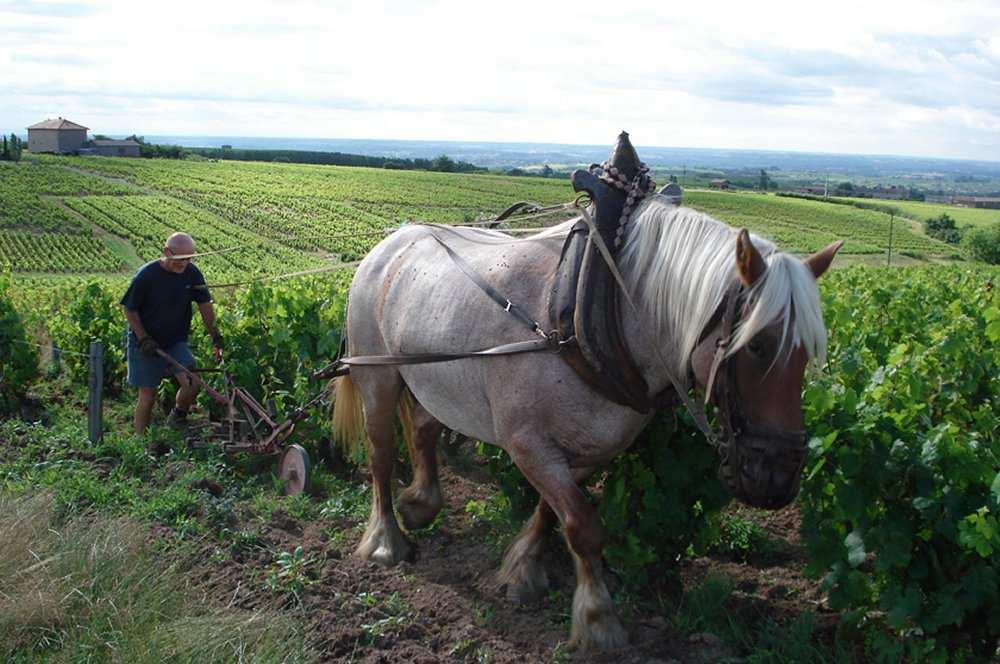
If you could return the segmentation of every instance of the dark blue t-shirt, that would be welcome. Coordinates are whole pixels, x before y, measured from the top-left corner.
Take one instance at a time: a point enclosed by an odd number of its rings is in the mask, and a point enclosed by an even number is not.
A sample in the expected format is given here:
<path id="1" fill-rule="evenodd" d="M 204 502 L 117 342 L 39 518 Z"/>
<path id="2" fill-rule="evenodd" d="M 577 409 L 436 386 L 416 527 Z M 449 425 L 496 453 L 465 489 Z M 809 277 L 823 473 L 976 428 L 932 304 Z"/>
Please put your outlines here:
<path id="1" fill-rule="evenodd" d="M 128 309 L 138 312 L 143 326 L 147 332 L 160 346 L 165 348 L 188 339 L 192 315 L 191 302 L 202 303 L 212 301 L 202 274 L 194 264 L 189 263 L 183 273 L 175 273 L 165 270 L 158 260 L 146 264 L 138 270 L 120 303 Z M 131 339 L 136 341 L 135 333 L 130 328 Z"/>

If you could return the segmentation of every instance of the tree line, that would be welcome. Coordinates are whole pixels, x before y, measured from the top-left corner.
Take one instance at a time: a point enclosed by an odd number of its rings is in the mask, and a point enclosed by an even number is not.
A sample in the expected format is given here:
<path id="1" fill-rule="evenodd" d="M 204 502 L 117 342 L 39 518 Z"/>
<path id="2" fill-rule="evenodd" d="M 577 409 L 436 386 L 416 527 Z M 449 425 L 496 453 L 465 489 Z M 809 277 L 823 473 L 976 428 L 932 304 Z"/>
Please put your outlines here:
<path id="1" fill-rule="evenodd" d="M 128 138 L 140 144 L 140 157 L 181 159 L 193 155 L 211 159 L 350 166 L 370 167 L 397 170 L 419 170 L 464 173 L 487 172 L 485 168 L 441 154 L 433 159 L 381 157 L 343 153 L 280 149 L 256 149 L 224 147 L 217 148 L 193 147 L 147 143 L 143 137 L 133 135 Z"/>

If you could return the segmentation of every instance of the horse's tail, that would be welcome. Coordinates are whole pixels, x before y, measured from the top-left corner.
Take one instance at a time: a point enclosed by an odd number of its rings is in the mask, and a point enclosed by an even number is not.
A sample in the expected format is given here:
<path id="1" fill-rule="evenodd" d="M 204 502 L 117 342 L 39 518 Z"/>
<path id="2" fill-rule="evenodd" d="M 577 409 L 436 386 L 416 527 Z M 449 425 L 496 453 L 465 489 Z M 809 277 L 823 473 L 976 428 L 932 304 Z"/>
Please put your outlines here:
<path id="1" fill-rule="evenodd" d="M 364 427 L 364 419 L 361 396 L 350 375 L 346 374 L 335 378 L 331 384 L 331 389 L 334 393 L 332 409 L 332 440 L 340 442 L 347 456 L 353 456 L 358 446 L 362 443 L 365 432 Z"/>

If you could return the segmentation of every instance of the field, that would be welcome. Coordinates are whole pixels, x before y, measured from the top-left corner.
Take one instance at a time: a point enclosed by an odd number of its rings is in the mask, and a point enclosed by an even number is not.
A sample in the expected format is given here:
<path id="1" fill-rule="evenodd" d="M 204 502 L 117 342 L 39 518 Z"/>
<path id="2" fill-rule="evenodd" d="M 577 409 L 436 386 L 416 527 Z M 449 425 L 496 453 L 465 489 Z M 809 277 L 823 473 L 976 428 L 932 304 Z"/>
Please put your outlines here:
<path id="1" fill-rule="evenodd" d="M 865 203 L 879 203 L 899 209 L 904 215 L 914 220 L 922 222 L 927 219 L 946 214 L 954 219 L 957 227 L 971 226 L 978 227 L 1000 223 L 1000 210 L 967 208 L 958 206 L 916 201 L 872 201 L 872 199 L 862 199 L 848 198 L 848 200 Z"/>
<path id="2" fill-rule="evenodd" d="M 555 203 L 572 198 L 565 181 L 271 164 L 35 157 L 17 166 L 0 164 L 0 232 L 16 273 L 0 278 L 0 658 L 19 663 L 40 661 L 483 662 L 744 662 L 992 661 L 1000 644 L 1000 308 L 999 269 L 961 263 L 890 269 L 853 266 L 835 270 L 820 282 L 830 342 L 827 363 L 809 374 L 803 400 L 811 446 L 798 501 L 777 513 L 754 510 L 733 503 L 716 476 L 716 458 L 685 413 L 656 417 L 634 446 L 588 482 L 607 529 L 606 577 L 631 641 L 623 652 L 597 656 L 567 649 L 574 566 L 558 536 L 541 552 L 551 581 L 546 596 L 532 605 L 512 605 L 490 581 L 532 498 L 506 455 L 474 442 L 440 444 L 445 510 L 429 527 L 408 534 L 417 544 L 417 558 L 387 570 L 351 557 L 364 526 L 371 494 L 364 461 L 330 446 L 327 410 L 316 408 L 294 433 L 313 458 L 312 486 L 305 496 L 284 497 L 271 460 L 191 448 L 156 415 L 153 429 L 141 438 L 129 432 L 134 393 L 124 386 L 119 298 L 130 270 L 157 255 L 164 233 L 181 225 L 195 234 L 201 250 L 245 248 L 198 259 L 210 282 L 313 268 L 357 257 L 400 219 L 458 222 L 494 214 L 516 199 Z M 323 387 L 310 377 L 339 347 L 349 271 L 216 291 L 220 327 L 226 339 L 226 368 L 256 396 L 286 415 Z M 854 258 L 878 257 L 889 229 L 885 214 L 763 195 L 690 191 L 687 204 L 804 253 L 844 236 Z M 87 347 L 93 338 L 105 342 L 105 437 L 93 445 L 86 436 Z M 934 260 L 953 251 L 897 224 L 893 249 Z M 208 361 L 208 340 L 197 321 L 192 339 L 196 355 Z M 413 473 L 402 452 L 396 466 L 400 487 Z M 193 417 L 204 421 L 211 411 L 203 400 Z M 55 364 L 50 345 L 63 351 Z"/>
<path id="3" fill-rule="evenodd" d="M 518 199 L 548 204 L 572 201 L 573 195 L 566 180 L 283 164 L 35 156 L 19 164 L 0 164 L 0 265 L 9 265 L 15 272 L 128 274 L 140 264 L 157 256 L 164 235 L 180 227 L 194 234 L 200 251 L 239 250 L 205 257 L 200 261 L 211 282 L 322 267 L 338 260 L 349 261 L 362 257 L 382 236 L 383 230 L 407 221 L 454 223 L 492 217 Z M 844 254 L 884 254 L 890 237 L 887 214 L 815 202 L 751 194 L 735 194 L 694 190 L 686 193 L 686 204 L 736 226 L 744 225 L 793 252 L 812 252 L 836 239 L 847 239 Z M 954 249 L 897 224 L 893 238 L 894 251 L 922 259 L 954 256 Z"/>

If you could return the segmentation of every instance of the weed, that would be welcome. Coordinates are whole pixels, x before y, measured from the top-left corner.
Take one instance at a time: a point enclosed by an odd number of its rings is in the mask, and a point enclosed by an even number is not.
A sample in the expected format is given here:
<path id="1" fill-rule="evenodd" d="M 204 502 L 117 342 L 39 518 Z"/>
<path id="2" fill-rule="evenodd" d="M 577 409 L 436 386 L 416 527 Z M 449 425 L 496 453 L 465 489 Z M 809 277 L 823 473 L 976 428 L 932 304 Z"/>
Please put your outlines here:
<path id="1" fill-rule="evenodd" d="M 702 632 L 718 633 L 732 627 L 732 619 L 726 610 L 726 605 L 732 594 L 734 587 L 732 580 L 722 575 L 710 574 L 699 586 L 685 595 L 673 618 L 674 628 L 681 633 Z"/>
<path id="2" fill-rule="evenodd" d="M 297 546 L 292 552 L 282 552 L 277 555 L 267 572 L 265 580 L 265 587 L 272 592 L 279 592 L 290 593 L 296 596 L 307 586 L 313 582 L 307 573 L 307 569 L 314 561 L 312 556 L 307 555 L 301 546 Z"/>
<path id="3" fill-rule="evenodd" d="M 370 646 L 386 635 L 397 634 L 407 627 L 412 621 L 411 605 L 395 591 L 382 601 L 378 592 L 371 593 L 360 593 L 357 597 L 358 601 L 364 606 L 375 611 L 383 617 L 371 622 L 362 625 L 363 641 Z"/>
<path id="4" fill-rule="evenodd" d="M 473 618 L 476 625 L 480 627 L 485 627 L 491 624 L 495 616 L 495 608 L 489 604 L 481 604 L 474 607 Z"/>
<path id="5" fill-rule="evenodd" d="M 492 659 L 492 653 L 487 646 L 480 646 L 476 640 L 471 638 L 467 638 L 459 641 L 450 649 L 448 654 L 461 661 L 470 662 L 477 664 L 488 664 Z"/>
<path id="6" fill-rule="evenodd" d="M 259 532 L 255 530 L 243 529 L 232 531 L 227 528 L 222 530 L 219 535 L 220 539 L 224 541 L 228 540 L 230 555 L 246 552 L 262 547 L 262 540 Z"/>
<path id="7" fill-rule="evenodd" d="M 567 642 L 559 642 L 552 651 L 551 664 L 568 664 L 571 660 L 571 652 Z"/>
<path id="8" fill-rule="evenodd" d="M 327 483 L 329 497 L 321 506 L 320 515 L 327 518 L 342 519 L 363 519 L 367 514 L 370 504 L 370 498 L 368 486 L 358 486 L 342 480 L 333 479 Z"/>
<path id="9" fill-rule="evenodd" d="M 760 525 L 744 516 L 742 511 L 736 510 L 721 514 L 718 525 L 718 532 L 708 546 L 709 550 L 731 556 L 739 560 L 746 560 L 752 551 L 765 547 L 767 540 L 766 533 Z"/>

